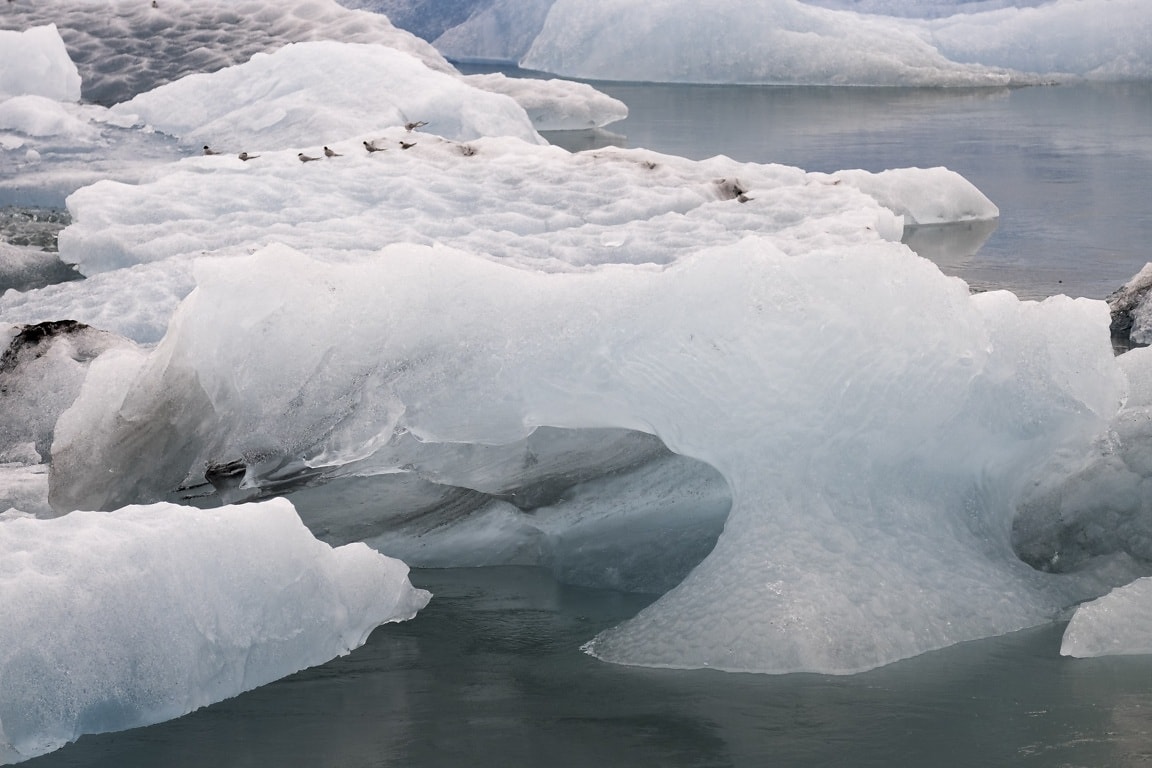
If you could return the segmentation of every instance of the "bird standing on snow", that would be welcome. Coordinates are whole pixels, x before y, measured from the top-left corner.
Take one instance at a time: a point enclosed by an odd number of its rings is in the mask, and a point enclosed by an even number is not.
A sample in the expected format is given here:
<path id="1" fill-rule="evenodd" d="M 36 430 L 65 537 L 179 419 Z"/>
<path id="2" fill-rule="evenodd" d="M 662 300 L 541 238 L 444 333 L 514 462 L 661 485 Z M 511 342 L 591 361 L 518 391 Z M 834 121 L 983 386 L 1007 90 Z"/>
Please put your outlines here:
<path id="1" fill-rule="evenodd" d="M 387 148 L 382 147 L 378 147 L 374 142 L 364 141 L 363 140 L 363 144 L 366 150 L 370 153 L 381 151 L 383 151 Z"/>
<path id="2" fill-rule="evenodd" d="M 414 122 L 409 122 L 405 124 L 405 131 L 411 132 L 412 130 L 426 126 L 428 123 L 425 121 L 416 121 Z"/>
<path id="3" fill-rule="evenodd" d="M 239 153 L 238 158 L 242 161 L 246 161 L 260 157 L 261 156 L 255 155 L 251 155 L 243 151 Z"/>
<path id="4" fill-rule="evenodd" d="M 207 156 L 221 154 L 213 149 L 211 149 L 209 145 L 203 145 L 203 154 Z"/>
<path id="5" fill-rule="evenodd" d="M 329 158 L 342 156 L 341 154 L 334 151 L 325 145 L 323 148 L 324 155 Z"/>
<path id="6" fill-rule="evenodd" d="M 399 141 L 399 146 L 400 144 L 401 149 L 406 150 L 416 145 L 415 141 L 410 143 L 409 142 Z"/>
<path id="7" fill-rule="evenodd" d="M 306 163 L 306 162 L 315 161 L 321 159 L 318 157 L 313 157 L 300 152 L 298 154 L 298 158 L 301 162 Z"/>

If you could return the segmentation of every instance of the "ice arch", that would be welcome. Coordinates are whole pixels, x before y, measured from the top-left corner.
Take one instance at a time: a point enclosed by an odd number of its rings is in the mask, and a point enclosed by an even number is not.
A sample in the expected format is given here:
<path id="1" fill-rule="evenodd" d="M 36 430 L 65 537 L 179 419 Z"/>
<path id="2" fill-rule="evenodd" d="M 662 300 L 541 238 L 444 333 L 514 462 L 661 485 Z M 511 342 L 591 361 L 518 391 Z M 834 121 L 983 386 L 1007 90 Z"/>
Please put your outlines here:
<path id="1" fill-rule="evenodd" d="M 1036 305 L 1003 293 L 976 294 L 897 244 L 881 241 L 788 255 L 760 237 L 694 253 L 668 266 L 608 265 L 581 273 L 549 274 L 511 267 L 447 248 L 397 244 L 366 260 L 331 266 L 279 245 L 240 259 L 199 261 L 196 290 L 179 309 L 163 342 L 151 353 L 111 351 L 94 362 L 79 399 L 56 426 L 51 497 L 56 507 L 114 506 L 170 487 L 215 455 L 244 455 L 252 480 L 291 463 L 362 474 L 398 471 L 387 449 L 395 441 L 500 444 L 522 439 L 538 426 L 631 429 L 657 434 L 673 450 L 715 466 L 732 488 L 733 508 L 715 549 L 681 584 L 632 620 L 595 638 L 588 649 L 602 659 L 629 664 L 777 672 L 805 670 L 840 673 L 862 670 L 953 643 L 1040 623 L 1098 586 L 1079 578 L 1037 573 L 1019 561 L 1010 545 L 1012 508 L 1031 472 L 1062 443 L 1087 441 L 1115 411 L 1122 384 L 1107 337 L 1108 311 L 1103 303 L 1057 297 Z"/>

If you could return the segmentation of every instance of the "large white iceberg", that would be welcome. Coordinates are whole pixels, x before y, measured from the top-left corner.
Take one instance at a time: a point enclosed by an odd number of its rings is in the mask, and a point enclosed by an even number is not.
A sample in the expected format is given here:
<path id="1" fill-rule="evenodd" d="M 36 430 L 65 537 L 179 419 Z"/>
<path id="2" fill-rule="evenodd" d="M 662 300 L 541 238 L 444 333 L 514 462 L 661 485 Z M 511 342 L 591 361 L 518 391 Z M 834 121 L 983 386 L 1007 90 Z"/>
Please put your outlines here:
<path id="1" fill-rule="evenodd" d="M 169 505 L 129 507 L 113 513 L 79 512 L 43 521 L 10 513 L 0 516 L 0 763 L 16 762 L 56 749 L 84 734 L 123 729 L 170 719 L 360 647 L 376 625 L 412 618 L 430 597 L 409 585 L 406 566 L 358 544 L 333 549 L 313 538 L 286 500 L 274 501 L 207 511 Z"/>
<path id="2" fill-rule="evenodd" d="M 553 3 L 492 3 L 437 39 L 439 48 L 456 59 L 502 58 L 532 69 L 589 79 L 693 82 L 876 85 L 988 85 L 1035 82 L 1076 77 L 1114 80 L 1152 77 L 1152 17 L 1142 0 L 1070 0 L 972 3 L 834 2 L 715 0 L 660 0 L 656 2 L 557 0 Z"/>
<path id="3" fill-rule="evenodd" d="M 747 237 L 731 244 L 700 249 L 665 267 L 614 264 L 579 273 L 532 271 L 442 247 L 399 245 L 342 264 L 322 263 L 279 245 L 253 255 L 197 262 L 197 289 L 180 308 L 164 341 L 149 354 L 106 354 L 94 362 L 81 395 L 57 425 L 53 456 L 55 504 L 100 493 L 145 495 L 181 481 L 209 461 L 242 460 L 248 485 L 297 467 L 315 477 L 403 472 L 390 451 L 395 442 L 500 444 L 521 439 L 537 427 L 618 427 L 655 433 L 673 450 L 715 466 L 731 487 L 733 508 L 715 549 L 686 580 L 634 620 L 597 638 L 590 647 L 599 657 L 634 664 L 764 671 L 857 671 L 948 644 L 1040 623 L 1101 587 L 1084 577 L 1041 574 L 1018 560 L 1010 545 L 1012 507 L 1045 457 L 1067 442 L 1080 443 L 1103 428 L 1116 408 L 1122 385 L 1107 339 L 1105 304 L 1060 297 L 1035 305 L 1001 292 L 977 295 L 898 244 L 875 239 L 849 247 L 818 247 L 786 253 L 766 237 Z"/>

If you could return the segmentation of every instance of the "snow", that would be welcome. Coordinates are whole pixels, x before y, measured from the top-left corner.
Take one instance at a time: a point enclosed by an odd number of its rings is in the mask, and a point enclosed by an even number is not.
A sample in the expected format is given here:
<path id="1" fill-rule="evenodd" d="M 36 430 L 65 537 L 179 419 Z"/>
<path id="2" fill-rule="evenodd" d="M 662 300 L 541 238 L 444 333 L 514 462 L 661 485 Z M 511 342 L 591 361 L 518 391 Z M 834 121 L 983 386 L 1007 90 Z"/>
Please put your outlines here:
<path id="1" fill-rule="evenodd" d="M 169 719 L 351 651 L 362 644 L 376 625 L 409 619 L 428 602 L 429 594 L 408 584 L 406 567 L 359 544 L 333 549 L 314 539 L 284 499 L 207 511 L 167 504 L 127 507 L 113 513 L 79 512 L 44 521 L 10 513 L 0 516 L 0 600 L 5 618 L 0 624 L 0 764 L 20 761 L 58 748 L 84 734 L 123 729 Z"/>
<path id="2" fill-rule="evenodd" d="M 1142 578 L 1122 587 L 1112 590 L 1109 594 L 1079 606 L 1065 631 L 1060 651 L 1062 655 L 1083 658 L 1113 655 L 1152 654 L 1152 578 Z"/>
<path id="3" fill-rule="evenodd" d="M 776 0 L 754 3 L 737 0 L 669 0 L 640 4 L 620 0 L 592 3 L 580 0 L 537 3 L 493 3 L 437 38 L 436 45 L 454 59 L 500 59 L 561 76 L 590 79 L 706 83 L 776 83 L 839 85 L 984 86 L 1042 82 L 1078 78 L 1118 80 L 1152 78 L 1152 17 L 1142 0 L 1073 0 L 953 3 L 912 3 L 901 0 L 858 2 Z"/>

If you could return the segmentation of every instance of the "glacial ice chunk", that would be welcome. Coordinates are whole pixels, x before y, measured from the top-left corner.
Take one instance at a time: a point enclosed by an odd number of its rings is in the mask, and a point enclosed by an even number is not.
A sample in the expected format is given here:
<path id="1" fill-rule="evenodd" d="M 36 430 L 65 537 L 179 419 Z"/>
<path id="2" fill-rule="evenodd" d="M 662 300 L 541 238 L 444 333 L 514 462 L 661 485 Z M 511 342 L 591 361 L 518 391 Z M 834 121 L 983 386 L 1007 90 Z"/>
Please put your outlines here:
<path id="1" fill-rule="evenodd" d="M 160 346 L 131 360 L 106 353 L 94 361 L 80 396 L 55 428 L 53 504 L 161 492 L 214 459 L 244 459 L 245 482 L 256 484 L 293 465 L 328 474 L 349 470 L 407 471 L 384 460 L 398 441 L 501 444 L 521 439 L 537 427 L 633 429 L 657 434 L 671 450 L 712 465 L 731 487 L 732 509 L 714 550 L 682 582 L 635 618 L 598 636 L 588 647 L 598 657 L 619 663 L 772 672 L 855 672 L 946 645 L 1043 623 L 1101 586 L 1073 574 L 1041 574 L 1019 560 L 1009 541 L 1015 504 L 1049 455 L 1068 444 L 1081 445 L 1102 430 L 1116 410 L 1123 383 L 1108 341 L 1106 304 L 1058 297 L 1036 304 L 999 291 L 976 295 L 900 245 L 857 230 L 850 239 L 785 252 L 766 235 L 684 252 L 667 266 L 607 264 L 578 272 L 543 272 L 446 248 L 401 244 L 338 264 L 321 262 L 284 247 L 196 263 L 197 289 L 181 306 Z"/>
<path id="2" fill-rule="evenodd" d="M 0 102 L 13 97 L 27 95 L 39 96 L 56 101 L 76 102 L 80 99 L 81 77 L 68 53 L 55 25 L 49 24 L 19 32 L 0 30 Z"/>
<path id="3" fill-rule="evenodd" d="M 406 566 L 358 544 L 333 549 L 311 537 L 288 501 L 280 500 L 207 511 L 167 504 L 129 507 L 111 513 L 77 512 L 47 521 L 14 514 L 0 515 L 0 764 L 20 761 L 58 748 L 84 734 L 119 730 L 169 719 L 344 654 L 364 643 L 377 625 L 411 618 L 427 603 L 430 594 L 409 585 Z"/>
<path id="4" fill-rule="evenodd" d="M 1145 577 L 1113 590 L 1108 594 L 1079 606 L 1065 631 L 1060 650 L 1062 655 L 1082 658 L 1114 655 L 1152 654 L 1152 577 Z"/>
<path id="5" fill-rule="evenodd" d="M 512 98 L 468 86 L 461 78 L 433 70 L 415 57 L 385 46 L 322 41 L 287 45 L 272 53 L 257 53 L 247 62 L 211 73 L 189 75 L 115 106 L 113 111 L 123 115 L 137 115 L 154 129 L 179 137 L 186 146 L 209 145 L 226 154 L 291 148 L 315 150 L 326 144 L 415 122 L 426 122 L 428 131 L 447 138 L 464 141 L 488 135 L 515 136 L 532 143 L 542 143 L 524 112 Z"/>

